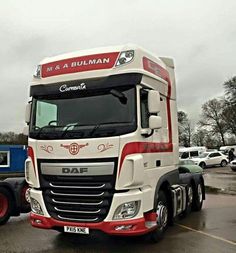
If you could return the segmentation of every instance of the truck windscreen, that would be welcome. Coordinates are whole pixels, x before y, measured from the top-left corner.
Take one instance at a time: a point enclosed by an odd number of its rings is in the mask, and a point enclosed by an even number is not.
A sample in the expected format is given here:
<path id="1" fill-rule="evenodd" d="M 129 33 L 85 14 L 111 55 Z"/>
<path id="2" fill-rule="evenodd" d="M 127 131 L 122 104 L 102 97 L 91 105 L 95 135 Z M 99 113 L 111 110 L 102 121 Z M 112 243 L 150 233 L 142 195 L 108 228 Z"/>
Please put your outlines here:
<path id="1" fill-rule="evenodd" d="M 119 87 L 107 90 L 94 91 L 74 97 L 50 96 L 44 96 L 33 98 L 32 112 L 29 137 L 33 138 L 40 139 L 62 139 L 85 138 L 91 138 L 111 136 L 115 136 L 128 133 L 135 131 L 137 126 L 136 121 L 136 97 L 135 86 L 131 87 Z"/>

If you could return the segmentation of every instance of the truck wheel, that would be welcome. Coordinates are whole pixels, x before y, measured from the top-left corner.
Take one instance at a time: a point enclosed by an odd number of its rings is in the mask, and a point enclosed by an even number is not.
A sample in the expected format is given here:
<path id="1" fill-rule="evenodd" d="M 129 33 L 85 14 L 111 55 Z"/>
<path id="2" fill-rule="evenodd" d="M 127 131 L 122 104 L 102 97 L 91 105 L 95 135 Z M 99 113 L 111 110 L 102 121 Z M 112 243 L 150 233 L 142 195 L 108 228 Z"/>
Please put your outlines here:
<path id="1" fill-rule="evenodd" d="M 225 167 L 227 165 L 227 161 L 226 160 L 222 160 L 220 165 L 222 166 L 220 167 Z"/>
<path id="2" fill-rule="evenodd" d="M 203 201 L 203 185 L 201 181 L 197 184 L 197 185 L 193 193 L 193 210 L 196 211 L 200 211 L 202 207 Z"/>
<path id="3" fill-rule="evenodd" d="M 205 162 L 202 162 L 198 165 L 203 169 L 207 168 L 206 167 L 206 166 Z"/>
<path id="4" fill-rule="evenodd" d="M 28 194 L 29 187 L 30 186 L 26 185 L 21 189 L 21 212 L 24 213 L 30 212 L 29 193 Z"/>
<path id="5" fill-rule="evenodd" d="M 185 217 L 190 213 L 193 208 L 193 186 L 191 183 L 188 187 L 187 196 L 187 200 L 188 200 L 186 209 L 185 210 L 182 215 L 184 217 Z"/>
<path id="6" fill-rule="evenodd" d="M 0 187 L 0 225 L 2 225 L 6 223 L 9 219 L 10 217 L 11 211 L 13 200 L 13 199 L 10 193 L 7 189 Z"/>
<path id="7" fill-rule="evenodd" d="M 153 231 L 150 233 L 150 237 L 151 241 L 156 242 L 157 242 L 163 238 L 164 233 L 167 228 L 168 222 L 168 212 L 169 214 L 168 207 L 168 203 L 166 195 L 164 191 L 160 190 L 158 194 L 158 196 L 157 205 L 155 209 L 157 216 L 157 228 Z"/>

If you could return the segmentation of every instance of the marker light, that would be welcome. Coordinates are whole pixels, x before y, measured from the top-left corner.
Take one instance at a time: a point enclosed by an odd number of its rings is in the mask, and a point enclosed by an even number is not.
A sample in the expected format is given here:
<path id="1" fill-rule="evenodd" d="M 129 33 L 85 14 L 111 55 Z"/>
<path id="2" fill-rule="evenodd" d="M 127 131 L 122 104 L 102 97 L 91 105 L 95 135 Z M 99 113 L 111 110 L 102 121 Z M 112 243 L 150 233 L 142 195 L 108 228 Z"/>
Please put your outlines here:
<path id="1" fill-rule="evenodd" d="M 41 65 L 37 65 L 36 69 L 33 75 L 35 78 L 41 78 Z"/>
<path id="2" fill-rule="evenodd" d="M 129 51 L 125 51 L 121 52 L 115 66 L 120 66 L 124 64 L 128 63 L 132 61 L 134 57 L 134 50 L 127 50 Z"/>
<path id="3" fill-rule="evenodd" d="M 138 212 L 140 207 L 140 201 L 133 201 L 125 203 L 124 203 L 117 208 L 114 214 L 113 219 L 114 220 L 119 220 L 132 218 L 137 215 Z"/>

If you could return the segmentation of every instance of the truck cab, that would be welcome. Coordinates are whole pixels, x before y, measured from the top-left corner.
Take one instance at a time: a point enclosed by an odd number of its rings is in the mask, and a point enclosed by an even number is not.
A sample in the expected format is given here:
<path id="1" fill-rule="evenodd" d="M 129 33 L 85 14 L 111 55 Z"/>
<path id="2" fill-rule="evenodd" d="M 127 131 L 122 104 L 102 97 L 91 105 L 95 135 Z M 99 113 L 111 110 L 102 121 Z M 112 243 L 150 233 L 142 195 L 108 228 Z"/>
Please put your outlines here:
<path id="1" fill-rule="evenodd" d="M 158 58 L 142 48 L 132 45 L 121 46 L 82 51 L 44 59 L 38 66 L 30 87 L 30 101 L 26 109 L 26 121 L 28 125 L 25 130 L 29 136 L 29 155 L 25 167 L 26 179 L 31 188 L 30 192 L 31 204 L 31 223 L 34 227 L 62 230 L 66 232 L 71 232 L 88 234 L 90 230 L 96 229 L 114 235 L 139 235 L 151 232 L 162 233 L 169 222 L 177 215 L 187 209 L 188 188 L 186 184 L 182 185 L 178 168 L 178 133 L 176 101 L 176 93 L 173 60 L 168 58 Z M 204 199 L 201 176 L 196 180 L 191 178 L 194 185 L 192 191 L 196 196 L 197 188 Z"/>

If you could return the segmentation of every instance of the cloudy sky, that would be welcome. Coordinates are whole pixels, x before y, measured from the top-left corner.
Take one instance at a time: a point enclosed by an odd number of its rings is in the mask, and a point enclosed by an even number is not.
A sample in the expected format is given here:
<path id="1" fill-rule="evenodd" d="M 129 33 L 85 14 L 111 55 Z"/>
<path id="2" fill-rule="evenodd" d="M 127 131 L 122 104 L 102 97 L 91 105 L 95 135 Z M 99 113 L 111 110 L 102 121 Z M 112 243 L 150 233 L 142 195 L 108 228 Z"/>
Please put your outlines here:
<path id="1" fill-rule="evenodd" d="M 203 103 L 209 99 L 223 94 L 222 83 L 236 74 L 236 0 L 230 0 L 99 0 L 69 0 L 65 1 L 53 0 L 42 0 L 38 1 L 28 0 L 8 0 L 0 2 L 0 116 L 0 131 L 12 131 L 21 132 L 24 126 L 24 109 L 28 99 L 29 85 L 34 69 L 38 62 L 45 57 L 82 49 L 111 45 L 130 43 L 137 44 L 161 56 L 169 56 L 175 58 L 179 109 L 186 111 L 192 119 L 197 120 Z"/>

